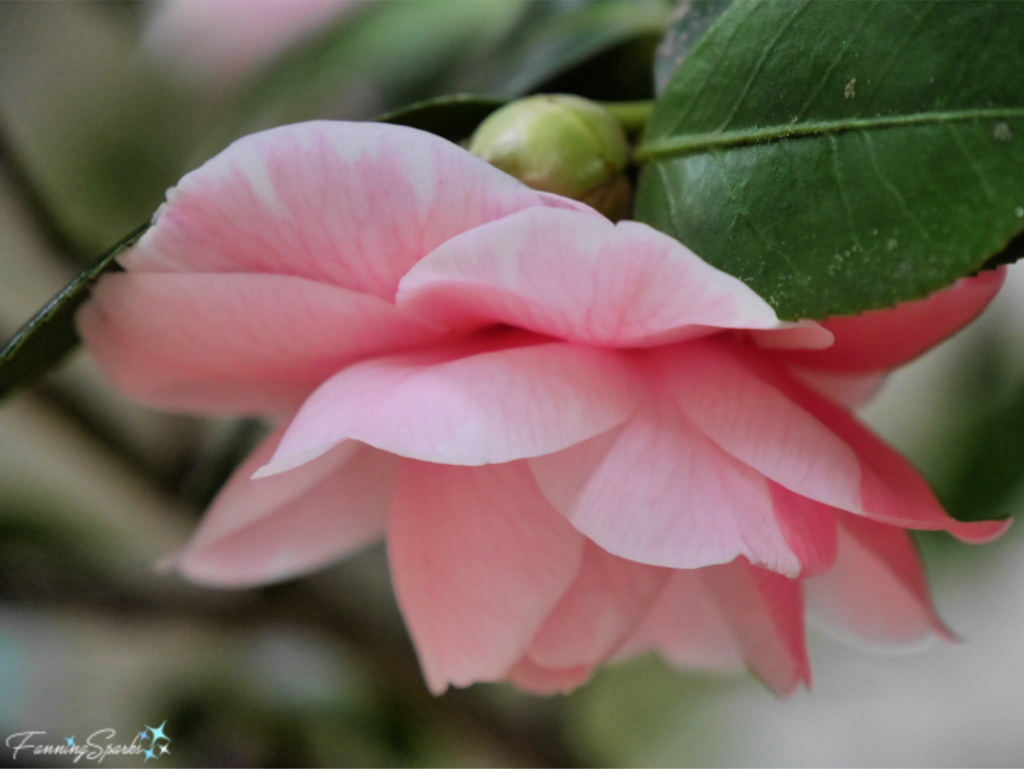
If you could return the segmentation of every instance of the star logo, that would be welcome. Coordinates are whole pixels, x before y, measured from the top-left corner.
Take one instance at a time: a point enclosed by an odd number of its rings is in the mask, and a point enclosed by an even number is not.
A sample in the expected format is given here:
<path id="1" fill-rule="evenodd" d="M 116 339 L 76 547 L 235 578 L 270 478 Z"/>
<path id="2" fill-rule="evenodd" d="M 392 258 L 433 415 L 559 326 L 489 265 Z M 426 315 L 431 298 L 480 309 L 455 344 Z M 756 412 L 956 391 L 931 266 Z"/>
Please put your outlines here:
<path id="1" fill-rule="evenodd" d="M 157 741 L 161 739 L 167 740 L 169 743 L 171 740 L 164 732 L 164 727 L 166 724 L 166 719 L 160 726 L 155 728 L 147 725 L 146 728 L 152 735 L 153 745 Z"/>
<path id="2" fill-rule="evenodd" d="M 74 739 L 75 741 L 75 735 L 71 736 L 73 737 L 65 738 L 67 745 L 67 747 L 75 747 L 76 745 Z"/>
<path id="3" fill-rule="evenodd" d="M 170 751 L 167 747 L 171 740 L 164 731 L 166 720 L 157 727 L 146 725 L 145 730 L 139 733 L 142 740 L 150 739 L 150 749 L 143 751 L 146 757 L 146 763 L 151 758 L 156 759 L 162 755 L 169 755 Z"/>

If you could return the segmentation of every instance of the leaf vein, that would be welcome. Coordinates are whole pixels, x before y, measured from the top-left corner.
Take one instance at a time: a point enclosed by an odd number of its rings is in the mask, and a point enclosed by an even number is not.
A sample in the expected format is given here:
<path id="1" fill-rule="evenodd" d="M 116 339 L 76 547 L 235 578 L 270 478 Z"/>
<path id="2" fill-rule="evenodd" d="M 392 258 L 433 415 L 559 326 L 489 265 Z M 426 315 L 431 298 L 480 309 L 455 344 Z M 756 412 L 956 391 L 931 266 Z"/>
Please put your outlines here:
<path id="1" fill-rule="evenodd" d="M 777 247 L 766 238 L 755 225 L 753 216 L 739 201 L 731 184 L 729 177 L 724 168 L 722 159 L 719 153 L 712 151 L 710 156 L 714 162 L 723 182 L 723 191 L 736 212 L 738 217 L 746 226 L 760 243 L 768 250 L 776 254 L 790 269 L 793 274 L 799 274 L 797 267 L 788 254 Z"/>
<path id="2" fill-rule="evenodd" d="M 635 159 L 641 163 L 664 157 L 698 153 L 721 148 L 774 142 L 791 138 L 800 138 L 852 131 L 864 132 L 871 129 L 909 127 L 994 119 L 1024 118 L 1024 108 L 980 108 L 943 112 L 919 113 L 863 119 L 852 119 L 754 129 L 721 133 L 715 132 L 676 137 L 644 143 L 636 150 Z"/>
<path id="3" fill-rule="evenodd" d="M 712 80 L 711 74 L 717 69 L 720 63 L 728 56 L 728 52 L 734 40 L 745 23 L 750 18 L 749 14 L 735 26 L 730 35 L 726 40 L 718 58 L 711 67 L 711 71 L 705 76 L 693 97 L 689 99 L 686 109 L 679 114 L 673 123 L 672 132 L 676 132 L 689 116 L 699 102 L 702 95 Z"/>
<path id="4" fill-rule="evenodd" d="M 855 33 L 850 35 L 828 68 L 811 94 L 802 106 L 793 120 L 794 124 L 802 120 L 807 111 L 820 94 L 831 76 L 842 60 L 846 52 L 863 29 L 871 15 L 878 7 L 879 1 L 872 4 L 870 11 L 865 15 Z"/>
<path id="5" fill-rule="evenodd" d="M 716 133 L 723 132 L 733 119 L 746 98 L 751 87 L 763 68 L 767 60 L 786 32 L 795 21 L 808 7 L 810 0 L 804 0 L 790 16 L 764 50 L 750 74 L 741 92 L 734 103 L 732 108 L 721 125 L 716 129 Z"/>
<path id="6" fill-rule="evenodd" d="M 918 30 L 931 13 L 936 10 L 936 4 L 932 3 L 928 10 L 921 14 L 900 42 L 894 48 L 890 56 L 882 67 L 880 72 L 871 82 L 873 94 L 885 92 L 882 86 L 905 47 L 914 37 Z M 864 110 L 870 107 L 873 100 L 869 98 L 862 103 L 861 109 L 855 114 L 858 119 Z"/>
<path id="7" fill-rule="evenodd" d="M 914 213 L 897 187 L 885 177 L 878 163 L 877 152 L 869 133 L 861 132 L 872 169 L 883 187 L 895 200 L 909 221 L 913 222 L 920 231 L 925 240 L 932 240 L 929 230 Z"/>
<path id="8" fill-rule="evenodd" d="M 993 202 L 997 202 L 997 197 L 982 169 L 975 158 L 971 155 L 963 143 L 962 139 L 950 125 L 946 124 L 944 127 L 954 143 L 969 165 L 978 177 L 988 199 Z"/>
<path id="9" fill-rule="evenodd" d="M 864 248 L 859 238 L 852 207 L 850 200 L 847 194 L 846 187 L 839 160 L 838 144 L 834 135 L 830 135 L 829 138 L 833 169 L 839 191 L 845 210 L 850 229 L 854 243 L 860 252 L 864 254 Z"/>

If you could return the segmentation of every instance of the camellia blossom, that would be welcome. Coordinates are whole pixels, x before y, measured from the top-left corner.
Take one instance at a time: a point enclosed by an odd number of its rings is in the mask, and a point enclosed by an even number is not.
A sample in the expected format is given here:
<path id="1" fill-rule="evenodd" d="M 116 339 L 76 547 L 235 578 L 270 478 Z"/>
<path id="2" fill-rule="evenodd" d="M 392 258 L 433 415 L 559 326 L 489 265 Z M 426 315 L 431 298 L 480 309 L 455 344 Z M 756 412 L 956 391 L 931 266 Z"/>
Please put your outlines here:
<path id="1" fill-rule="evenodd" d="M 241 79 L 293 44 L 343 15 L 359 8 L 357 0 L 165 0 L 153 6 L 153 13 L 145 33 L 144 44 L 147 49 L 174 66 L 200 77 L 225 82 Z"/>
<path id="2" fill-rule="evenodd" d="M 846 404 L 865 395 L 887 370 L 921 353 L 974 318 L 998 291 L 1003 272 L 986 272 L 918 302 L 823 324 L 781 322 L 768 304 L 740 281 L 708 265 L 677 241 L 637 221 L 614 224 L 583 205 L 529 188 L 449 142 L 413 129 L 378 124 L 316 122 L 275 129 L 242 139 L 181 181 L 149 230 L 121 261 L 127 272 L 104 276 L 78 318 L 87 345 L 118 389 L 153 406 L 194 413 L 279 415 L 283 421 L 231 478 L 174 564 L 189 580 L 237 588 L 290 578 L 321 567 L 386 535 L 394 586 L 431 690 L 506 679 L 531 692 L 566 691 L 608 660 L 654 650 L 678 665 L 719 669 L 746 665 L 776 691 L 787 694 L 811 678 L 804 643 L 805 612 L 842 633 L 875 645 L 912 645 L 948 634 L 930 604 L 924 574 L 907 529 L 942 529 L 967 542 L 986 542 L 1005 530 L 1005 522 L 961 523 L 950 518 L 909 463 L 856 420 Z"/>

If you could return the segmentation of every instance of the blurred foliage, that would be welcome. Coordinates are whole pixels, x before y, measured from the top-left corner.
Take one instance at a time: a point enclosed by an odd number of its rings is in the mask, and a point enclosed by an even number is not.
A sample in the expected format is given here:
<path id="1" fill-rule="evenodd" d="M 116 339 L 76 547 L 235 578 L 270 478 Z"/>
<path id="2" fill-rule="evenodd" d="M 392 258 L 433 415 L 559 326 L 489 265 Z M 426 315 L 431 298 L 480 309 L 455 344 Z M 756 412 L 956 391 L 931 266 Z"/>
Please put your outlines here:
<path id="1" fill-rule="evenodd" d="M 812 705 L 840 731 L 802 729 L 808 713 L 779 705 L 748 676 L 713 677 L 680 675 L 652 657 L 610 667 L 569 697 L 529 698 L 498 684 L 430 696 L 390 592 L 385 555 L 377 548 L 308 580 L 257 591 L 205 591 L 151 572 L 152 558 L 182 543 L 188 527 L 264 428 L 249 421 L 197 425 L 178 419 L 189 431 L 158 430 L 85 369 L 13 398 L 0 413 L 0 734 L 29 728 L 71 733 L 114 726 L 120 732 L 167 719 L 175 766 L 692 765 L 796 763 L 792 750 L 821 734 L 848 734 L 860 745 L 911 743 L 923 765 L 961 758 L 943 739 L 971 745 L 977 763 L 999 763 L 1007 750 L 1024 749 L 1011 722 L 1017 711 L 973 673 L 950 693 L 928 694 L 948 656 L 914 680 L 925 694 L 908 708 L 890 682 L 894 668 L 850 668 L 874 697 L 862 710 L 843 710 L 835 700 L 847 690 L 828 678 L 847 669 L 849 659 L 822 644 L 824 682 Z M 150 9 L 143 3 L 0 3 L 0 207 L 11 208 L 34 233 L 39 265 L 83 265 L 150 215 L 180 176 L 241 134 L 301 118 L 369 118 L 418 100 L 471 91 L 454 112 L 431 101 L 389 119 L 462 139 L 502 99 L 539 90 L 574 93 L 605 101 L 650 98 L 655 50 L 673 3 L 581 0 L 474 2 L 429 0 L 367 4 L 301 41 L 238 84 L 195 83 L 150 59 L 138 44 Z M 1024 378 L 1015 362 L 1021 337 L 1003 337 L 991 323 L 973 335 L 969 351 L 938 351 L 945 362 L 905 389 L 900 407 L 930 393 L 935 415 L 915 438 L 890 436 L 921 464 L 958 517 L 989 517 L 1019 509 L 1024 458 Z M 984 633 L 1016 642 L 1011 605 L 1024 581 L 1013 582 L 986 553 L 930 536 L 925 543 L 941 606 L 962 610 L 984 592 L 1001 624 Z M 665 72 L 691 45 L 719 4 L 696 0 L 677 9 L 673 31 L 657 55 Z M 923 714 L 933 699 L 949 717 L 919 718 L 930 737 L 922 741 L 911 718 L 872 732 L 865 723 L 889 701 L 898 713 Z M 1002 647 L 991 653 L 990 678 L 1020 679 L 1020 663 Z M 808 764 L 851 763 L 852 750 L 832 735 L 832 746 L 808 753 Z M 10 262 L 0 257 L 0 305 L 11 302 Z M 774 739 L 762 722 L 797 712 Z M 0 228 L 0 254 L 11 247 L 12 234 Z M 998 735 L 970 743 L 986 724 Z"/>
<path id="2" fill-rule="evenodd" d="M 396 124 L 424 130 L 455 142 L 460 142 L 470 137 L 480 123 L 493 112 L 508 102 L 506 98 L 471 94 L 457 94 L 425 100 L 391 111 L 377 118 L 381 122 Z"/>
<path id="3" fill-rule="evenodd" d="M 993 337 L 975 345 L 971 365 L 955 371 L 951 383 L 955 391 L 954 398 L 962 409 L 949 426 L 944 441 L 956 450 L 948 452 L 946 459 L 933 475 L 937 492 L 950 513 L 961 520 L 979 520 L 1008 517 L 1014 512 L 1015 499 L 1024 484 L 1024 383 L 1015 375 L 1007 359 L 1004 347 Z"/>
<path id="4" fill-rule="evenodd" d="M 275 125 L 312 119 L 364 118 L 440 92 L 439 83 L 471 51 L 488 45 L 520 8 L 520 2 L 464 3 L 447 0 L 425 0 L 416 3 L 392 2 L 366 4 L 299 47 L 274 61 L 245 88 L 225 130 L 230 138 Z M 225 142 L 220 141 L 213 151 L 218 151 Z"/>
<path id="5" fill-rule="evenodd" d="M 661 37 L 671 6 L 657 0 L 635 3 L 565 0 L 527 3 L 517 23 L 493 50 L 488 50 L 482 61 L 454 79 L 455 89 L 513 97 L 540 91 L 573 93 L 597 100 L 627 100 L 653 97 L 652 65 L 654 49 Z"/>

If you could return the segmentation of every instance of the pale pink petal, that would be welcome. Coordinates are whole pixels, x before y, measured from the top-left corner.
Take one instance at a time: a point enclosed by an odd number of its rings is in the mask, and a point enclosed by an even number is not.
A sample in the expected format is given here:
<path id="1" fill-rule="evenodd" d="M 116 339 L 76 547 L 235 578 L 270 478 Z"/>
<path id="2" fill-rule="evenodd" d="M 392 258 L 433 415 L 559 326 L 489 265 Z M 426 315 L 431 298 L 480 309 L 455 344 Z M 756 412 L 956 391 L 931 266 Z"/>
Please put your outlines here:
<path id="1" fill-rule="evenodd" d="M 831 506 L 908 528 L 943 529 L 966 541 L 988 541 L 1006 529 L 1006 522 L 959 523 L 946 514 L 926 483 L 907 460 L 861 425 L 848 411 L 804 387 L 764 357 L 737 346 L 711 340 L 692 342 L 662 354 L 662 361 L 674 374 L 673 386 L 677 401 L 687 418 L 728 453 L 792 491 Z"/>
<path id="2" fill-rule="evenodd" d="M 677 406 L 654 390 L 630 421 L 619 428 L 556 453 L 530 459 L 530 464 L 544 494 L 578 529 L 603 548 L 628 560 L 675 568 L 692 568 L 731 562 L 738 554 L 778 571 L 796 576 L 803 567 L 782 531 L 768 483 L 760 473 L 730 456 L 683 417 Z M 798 524 L 787 527 L 796 538 L 803 529 Z M 807 545 L 801 552 L 811 553 L 817 548 Z M 788 517 L 788 508 L 781 507 L 780 514 Z"/>
<path id="3" fill-rule="evenodd" d="M 859 408 L 870 402 L 880 391 L 885 383 L 887 374 L 878 372 L 856 373 L 794 367 L 788 367 L 789 373 L 801 382 L 828 399 L 851 409 Z"/>
<path id="4" fill-rule="evenodd" d="M 558 669 L 594 666 L 604 661 L 632 633 L 648 611 L 670 575 L 672 571 L 630 561 L 611 555 L 591 542 L 587 542 L 579 572 L 573 584 L 552 612 L 531 643 L 528 654 L 529 659 L 541 667 Z"/>
<path id="5" fill-rule="evenodd" d="M 288 430 L 270 465 L 260 471 L 261 476 L 286 470 L 319 455 L 345 439 L 354 438 L 399 455 L 438 463 L 472 465 L 504 462 L 559 450 L 606 430 L 628 418 L 641 394 L 626 357 L 617 353 L 559 343 L 523 333 L 497 331 L 477 339 L 423 353 L 372 360 L 349 367 L 325 383 L 305 403 Z"/>
<path id="6" fill-rule="evenodd" d="M 267 412 L 298 405 L 295 398 L 307 395 L 328 377 L 357 359 L 425 344 L 441 337 L 435 326 L 417 320 L 377 297 L 299 278 L 266 274 L 120 274 L 107 275 L 99 282 L 78 318 L 80 331 L 94 356 L 121 392 L 153 405 L 181 410 L 224 413 Z"/>
<path id="7" fill-rule="evenodd" d="M 772 481 L 768 481 L 776 521 L 785 541 L 801 566 L 799 577 L 804 577 L 822 573 L 832 568 L 837 556 L 837 515 L 843 515 L 837 509 L 798 494 Z"/>
<path id="8" fill-rule="evenodd" d="M 541 625 L 575 579 L 582 558 L 583 540 L 541 497 L 524 463 L 469 468 L 405 461 L 400 469 L 388 536 L 390 562 L 397 598 L 416 646 L 428 684 L 433 692 L 442 693 L 448 685 L 465 686 L 477 681 L 500 681 L 524 654 Z"/>
<path id="9" fill-rule="evenodd" d="M 781 325 L 779 329 L 765 330 L 754 330 L 749 332 L 750 336 L 758 347 L 768 350 L 818 350 L 830 348 L 834 342 L 834 337 L 832 333 L 820 324 L 810 321 L 800 321 L 788 326 Z"/>
<path id="10" fill-rule="evenodd" d="M 651 648 L 656 649 L 669 662 L 680 667 L 719 671 L 734 670 L 745 664 L 781 697 L 792 694 L 801 683 L 810 686 L 810 667 L 806 652 L 803 619 L 803 601 L 799 582 L 752 566 L 742 558 L 731 563 L 697 570 L 676 571 L 636 635 L 621 649 L 620 658 Z"/>
<path id="11" fill-rule="evenodd" d="M 741 558 L 731 563 L 702 570 L 701 576 L 732 630 L 745 660 L 751 671 L 780 696 L 789 696 L 802 684 L 809 687 L 811 682 L 810 666 L 806 651 L 804 625 L 804 605 L 800 582 L 751 565 Z"/>
<path id="12" fill-rule="evenodd" d="M 215 499 L 189 543 L 169 564 L 193 581 L 223 587 L 244 587 L 282 580 L 316 570 L 368 544 L 383 535 L 398 458 L 352 441 L 290 473 L 259 480 L 249 478 L 255 469 L 268 461 L 284 430 L 279 428 L 241 465 Z"/>
<path id="13" fill-rule="evenodd" d="M 472 328 L 501 322 L 569 340 L 604 346 L 645 346 L 709 334 L 719 328 L 766 329 L 792 326 L 780 322 L 768 304 L 737 279 L 708 265 L 677 241 L 641 223 L 626 221 L 616 224 L 579 212 L 534 208 L 471 230 L 446 242 L 417 264 L 401 282 L 397 303 L 450 326 Z"/>
<path id="14" fill-rule="evenodd" d="M 585 203 L 552 193 L 537 190 L 536 193 L 543 201 L 547 207 L 555 209 L 562 209 L 580 212 L 603 219 L 606 218 L 599 212 Z"/>
<path id="15" fill-rule="evenodd" d="M 704 570 L 675 570 L 645 619 L 631 639 L 620 648 L 616 658 L 623 659 L 651 650 L 656 650 L 670 663 L 679 667 L 719 671 L 735 670 L 744 667 L 743 651 L 721 608 L 708 590 L 703 578 Z"/>
<path id="16" fill-rule="evenodd" d="M 274 273 L 308 278 L 392 300 L 400 278 L 422 257 L 456 234 L 529 207 L 548 205 L 548 201 L 511 177 L 448 141 L 411 128 L 375 123 L 320 122 L 286 126 L 247 136 L 181 180 L 155 218 L 155 224 L 122 260 L 128 270 L 167 272 L 231 272 Z"/>
<path id="17" fill-rule="evenodd" d="M 593 670 L 586 666 L 554 669 L 542 667 L 528 658 L 524 658 L 515 664 L 508 672 L 508 681 L 520 689 L 536 695 L 547 696 L 555 694 L 566 694 L 587 681 Z"/>
<path id="18" fill-rule="evenodd" d="M 994 298 L 1005 278 L 1005 267 L 997 270 L 983 272 L 975 277 L 962 279 L 950 287 L 920 300 L 903 303 L 892 309 L 866 312 L 858 316 L 832 318 L 822 324 L 835 335 L 835 344 L 825 351 L 795 351 L 783 353 L 786 360 L 800 366 L 841 371 L 885 371 L 915 358 L 974 320 Z"/>
<path id="19" fill-rule="evenodd" d="M 827 629 L 856 643 L 883 648 L 915 648 L 937 637 L 951 639 L 952 635 L 936 614 L 930 599 L 926 578 L 916 546 L 910 534 L 904 530 L 851 515 L 840 515 L 839 557 L 835 567 L 826 574 L 807 580 L 804 584 L 809 614 Z"/>

